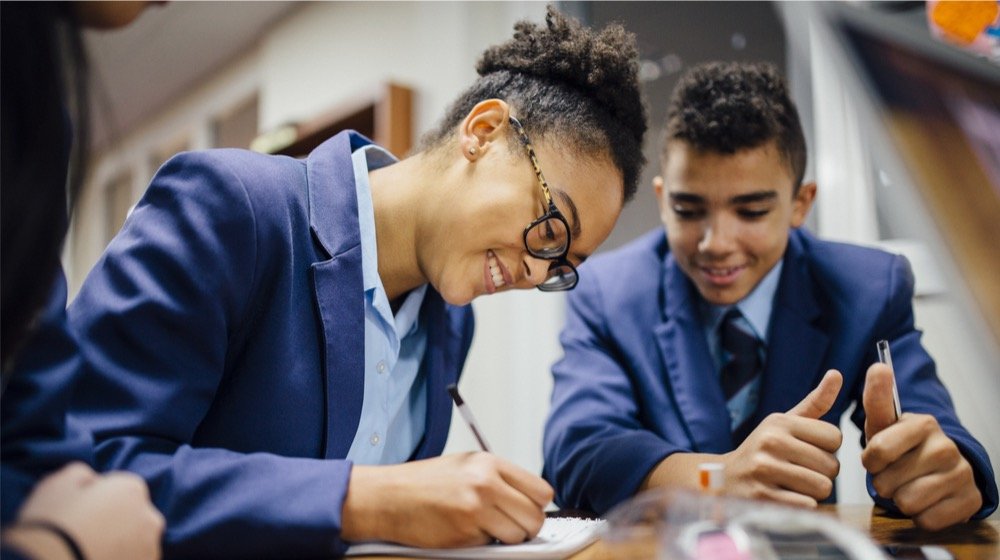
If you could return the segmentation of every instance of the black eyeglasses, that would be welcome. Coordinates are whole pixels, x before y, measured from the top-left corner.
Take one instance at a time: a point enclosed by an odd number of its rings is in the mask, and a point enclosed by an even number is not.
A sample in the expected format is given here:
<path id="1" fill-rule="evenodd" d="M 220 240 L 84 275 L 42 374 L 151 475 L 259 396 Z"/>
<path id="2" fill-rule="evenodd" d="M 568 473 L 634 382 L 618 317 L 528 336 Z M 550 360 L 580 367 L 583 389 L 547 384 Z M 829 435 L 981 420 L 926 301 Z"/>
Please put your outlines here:
<path id="1" fill-rule="evenodd" d="M 525 246 L 529 254 L 535 257 L 552 261 L 548 269 L 545 280 L 536 287 L 540 290 L 547 292 L 565 291 L 573 289 L 579 280 L 576 268 L 566 259 L 571 241 L 570 229 L 566 219 L 554 204 L 549 188 L 540 168 L 537 158 L 530 141 L 519 121 L 511 116 L 509 122 L 518 134 L 522 143 L 525 147 L 544 195 L 547 205 L 547 211 L 540 217 L 530 223 L 524 230 L 523 238 Z"/>

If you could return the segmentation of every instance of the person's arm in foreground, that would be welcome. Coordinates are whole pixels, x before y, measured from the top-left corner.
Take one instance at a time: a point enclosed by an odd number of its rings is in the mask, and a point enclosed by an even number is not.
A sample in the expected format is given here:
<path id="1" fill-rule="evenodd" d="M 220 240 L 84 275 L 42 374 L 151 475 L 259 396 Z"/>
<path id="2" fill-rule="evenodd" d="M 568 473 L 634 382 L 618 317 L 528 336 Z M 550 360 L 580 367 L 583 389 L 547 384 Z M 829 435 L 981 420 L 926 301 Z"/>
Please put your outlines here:
<path id="1" fill-rule="evenodd" d="M 164 526 L 164 517 L 151 505 L 145 481 L 133 474 L 119 472 L 101 475 L 82 463 L 72 463 L 43 479 L 35 488 L 19 512 L 16 521 L 3 530 L 3 545 L 37 559 L 73 559 L 73 551 L 58 531 L 64 532 L 88 560 L 123 558 L 155 559 L 160 557 L 160 539 Z"/>

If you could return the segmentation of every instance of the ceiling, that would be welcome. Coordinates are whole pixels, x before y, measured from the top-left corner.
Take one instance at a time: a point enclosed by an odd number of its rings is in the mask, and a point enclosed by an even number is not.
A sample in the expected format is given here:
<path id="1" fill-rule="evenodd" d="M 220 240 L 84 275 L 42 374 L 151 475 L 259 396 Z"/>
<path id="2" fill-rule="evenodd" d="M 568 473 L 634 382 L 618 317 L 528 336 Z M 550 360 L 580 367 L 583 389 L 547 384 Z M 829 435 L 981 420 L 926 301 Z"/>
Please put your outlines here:
<path id="1" fill-rule="evenodd" d="M 255 46 L 258 40 L 269 27 L 298 7 L 299 2 L 174 2 L 150 7 L 132 24 L 117 30 L 103 31 L 89 30 L 83 35 L 91 66 L 93 101 L 93 147 L 100 149 L 112 135 L 121 137 L 204 77 Z"/>

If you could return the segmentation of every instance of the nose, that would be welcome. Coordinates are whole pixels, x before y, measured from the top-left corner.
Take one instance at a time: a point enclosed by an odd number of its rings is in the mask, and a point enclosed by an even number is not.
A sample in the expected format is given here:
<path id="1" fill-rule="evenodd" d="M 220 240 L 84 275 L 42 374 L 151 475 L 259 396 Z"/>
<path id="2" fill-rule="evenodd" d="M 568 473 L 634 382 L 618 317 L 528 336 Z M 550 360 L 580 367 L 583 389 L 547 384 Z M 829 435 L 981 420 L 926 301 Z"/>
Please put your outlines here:
<path id="1" fill-rule="evenodd" d="M 706 222 L 698 247 L 699 252 L 712 256 L 723 256 L 735 250 L 736 238 L 738 233 L 732 222 L 723 217 L 716 217 Z"/>
<path id="2" fill-rule="evenodd" d="M 533 256 L 526 253 L 523 258 L 524 276 L 518 283 L 518 288 L 533 288 L 539 285 L 546 279 L 551 261 Z"/>

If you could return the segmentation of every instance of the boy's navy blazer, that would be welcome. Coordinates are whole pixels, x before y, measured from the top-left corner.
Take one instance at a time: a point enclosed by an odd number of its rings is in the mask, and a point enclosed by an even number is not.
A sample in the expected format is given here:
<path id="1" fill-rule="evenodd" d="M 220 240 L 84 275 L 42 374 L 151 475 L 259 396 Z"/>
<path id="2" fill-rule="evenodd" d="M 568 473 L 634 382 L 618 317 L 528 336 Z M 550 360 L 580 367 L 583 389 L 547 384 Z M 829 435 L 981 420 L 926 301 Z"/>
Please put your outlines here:
<path id="1" fill-rule="evenodd" d="M 321 557 L 343 552 L 340 516 L 352 466 L 345 459 L 359 424 L 364 388 L 364 298 L 357 202 L 351 151 L 371 142 L 354 132 L 344 132 L 323 143 L 305 161 L 238 150 L 214 150 L 181 154 L 166 163 L 92 272 L 69 311 L 70 323 L 78 332 L 88 366 L 76 393 L 70 419 L 93 431 L 99 467 L 136 471 L 148 480 L 155 503 L 166 517 L 165 552 L 166 557 Z M 447 437 L 452 406 L 444 387 L 457 380 L 471 342 L 473 323 L 470 307 L 450 307 L 433 288 L 427 290 L 420 318 L 427 326 L 428 344 L 420 372 L 427 377 L 426 433 L 412 458 L 440 455 Z"/>
<path id="2" fill-rule="evenodd" d="M 544 438 L 545 476 L 556 488 L 558 505 L 604 512 L 634 494 L 651 469 L 674 452 L 726 453 L 734 449 L 727 410 L 698 311 L 699 294 L 673 258 L 663 230 L 657 230 L 618 250 L 592 259 L 580 269 L 580 283 L 568 298 L 568 319 L 561 336 L 565 356 L 553 366 L 554 390 Z M 913 276 L 906 258 L 870 249 L 819 240 L 803 230 L 792 230 L 773 306 L 759 406 L 752 419 L 758 424 L 770 413 L 787 411 L 808 394 L 831 367 L 844 374 L 844 386 L 826 420 L 835 424 L 852 403 L 858 403 L 851 420 L 863 428 L 864 412 L 860 405 L 866 368 L 876 361 L 875 344 L 878 339 L 890 340 L 899 393 L 905 412 L 933 414 L 972 465 L 985 502 L 980 517 L 997 508 L 997 489 L 989 459 L 983 447 L 961 426 L 948 393 L 936 375 L 935 363 L 921 345 L 912 310 Z"/>

